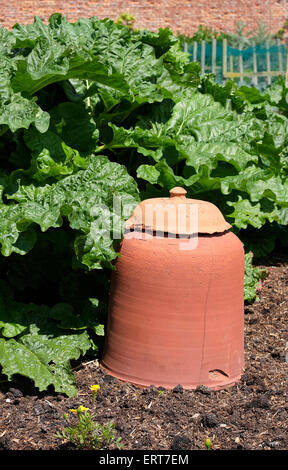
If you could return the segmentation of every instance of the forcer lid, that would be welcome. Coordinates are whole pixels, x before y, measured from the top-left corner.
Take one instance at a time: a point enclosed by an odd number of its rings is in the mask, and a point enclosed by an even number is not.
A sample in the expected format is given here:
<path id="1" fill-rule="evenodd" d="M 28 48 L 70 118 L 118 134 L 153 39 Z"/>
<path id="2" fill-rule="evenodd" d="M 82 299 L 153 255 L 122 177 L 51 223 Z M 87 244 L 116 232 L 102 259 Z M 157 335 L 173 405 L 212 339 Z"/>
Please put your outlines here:
<path id="1" fill-rule="evenodd" d="M 135 209 L 132 215 L 127 221 L 125 225 L 126 230 L 141 230 L 145 229 L 162 233 L 171 233 L 181 235 L 199 233 L 213 234 L 214 233 L 221 233 L 231 228 L 230 224 L 226 222 L 220 210 L 213 204 L 209 202 L 194 199 L 186 198 L 187 191 L 181 187 L 174 187 L 170 192 L 170 197 L 158 198 L 153 198 L 142 201 Z"/>

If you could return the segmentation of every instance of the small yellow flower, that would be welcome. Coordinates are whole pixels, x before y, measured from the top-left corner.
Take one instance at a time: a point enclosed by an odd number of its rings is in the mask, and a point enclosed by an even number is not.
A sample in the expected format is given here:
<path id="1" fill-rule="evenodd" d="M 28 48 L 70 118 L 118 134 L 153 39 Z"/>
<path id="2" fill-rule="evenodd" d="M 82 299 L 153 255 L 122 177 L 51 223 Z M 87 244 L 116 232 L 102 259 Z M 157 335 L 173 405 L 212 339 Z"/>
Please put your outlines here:
<path id="1" fill-rule="evenodd" d="M 92 385 L 91 384 L 90 388 L 93 394 L 93 402 L 95 401 L 97 394 L 98 390 L 100 389 L 100 385 L 96 384 Z"/>
<path id="2" fill-rule="evenodd" d="M 85 407 L 81 405 L 79 406 L 77 411 L 81 412 L 81 413 L 90 409 Z"/>
<path id="3" fill-rule="evenodd" d="M 77 413 L 77 409 L 69 409 L 69 412 L 73 413 Z"/>

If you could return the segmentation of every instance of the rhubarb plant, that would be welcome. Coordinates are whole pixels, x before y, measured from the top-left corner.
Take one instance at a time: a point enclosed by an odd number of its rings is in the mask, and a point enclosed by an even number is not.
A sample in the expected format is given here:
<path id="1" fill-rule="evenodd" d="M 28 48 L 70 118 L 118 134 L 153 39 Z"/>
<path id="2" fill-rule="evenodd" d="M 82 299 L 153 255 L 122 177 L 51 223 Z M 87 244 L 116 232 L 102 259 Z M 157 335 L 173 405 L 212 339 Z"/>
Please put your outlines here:
<path id="1" fill-rule="evenodd" d="M 141 199 L 166 195 L 173 186 L 184 186 L 188 197 L 210 201 L 217 205 L 243 242 L 247 253 L 252 250 L 257 257 L 270 253 L 276 242 L 287 243 L 288 205 L 288 150 L 287 90 L 280 82 L 263 94 L 245 87 L 238 89 L 230 82 L 223 86 L 217 85 L 210 76 L 200 76 L 200 68 L 181 49 L 179 40 L 166 28 L 158 32 L 136 31 L 107 19 L 89 18 L 70 23 L 61 14 L 54 14 L 46 25 L 37 16 L 31 25 L 16 24 L 10 31 L 0 27 L 0 271 L 1 286 L 0 307 L 0 366 L 9 380 L 17 373 L 31 378 L 40 391 L 51 387 L 70 396 L 75 395 L 76 387 L 71 362 L 86 354 L 95 355 L 102 344 L 108 299 L 110 272 L 118 255 L 124 223 Z M 255 277 L 245 292 L 246 300 L 252 301 L 256 297 Z M 113 235 L 110 222 L 117 220 L 117 239 Z M 115 201 L 124 209 L 118 212 Z"/>

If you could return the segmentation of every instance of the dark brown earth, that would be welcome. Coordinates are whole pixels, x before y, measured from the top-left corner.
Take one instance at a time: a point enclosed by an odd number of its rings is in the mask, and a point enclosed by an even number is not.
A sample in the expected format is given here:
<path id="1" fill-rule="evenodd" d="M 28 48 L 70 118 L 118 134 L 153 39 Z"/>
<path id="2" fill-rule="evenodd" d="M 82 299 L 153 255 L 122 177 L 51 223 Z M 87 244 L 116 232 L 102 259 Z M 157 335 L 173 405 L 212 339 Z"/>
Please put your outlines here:
<path id="1" fill-rule="evenodd" d="M 288 256 L 281 253 L 272 257 L 270 262 L 265 264 L 269 274 L 264 282 L 259 301 L 245 308 L 245 346 L 246 370 L 240 383 L 229 389 L 215 392 L 201 387 L 195 391 L 185 391 L 179 386 L 173 391 L 162 391 L 152 388 L 145 390 L 118 381 L 102 372 L 96 360 L 79 362 L 75 366 L 74 370 L 78 386 L 78 397 L 71 398 L 51 393 L 37 393 L 28 380 L 20 377 L 13 382 L 5 382 L 5 376 L 0 376 L 0 449 L 18 450 L 61 449 L 74 449 L 71 445 L 55 436 L 56 432 L 61 431 L 66 424 L 63 415 L 70 409 L 82 405 L 90 408 L 98 422 L 102 424 L 112 421 L 116 424 L 116 435 L 122 438 L 123 450 L 138 449 L 150 450 L 187 449 L 205 449 L 205 438 L 212 440 L 212 449 L 226 449 L 279 450 L 288 449 L 288 365 L 285 361 L 285 346 L 288 339 Z M 91 384 L 100 384 L 100 390 L 93 404 L 90 388 Z"/>

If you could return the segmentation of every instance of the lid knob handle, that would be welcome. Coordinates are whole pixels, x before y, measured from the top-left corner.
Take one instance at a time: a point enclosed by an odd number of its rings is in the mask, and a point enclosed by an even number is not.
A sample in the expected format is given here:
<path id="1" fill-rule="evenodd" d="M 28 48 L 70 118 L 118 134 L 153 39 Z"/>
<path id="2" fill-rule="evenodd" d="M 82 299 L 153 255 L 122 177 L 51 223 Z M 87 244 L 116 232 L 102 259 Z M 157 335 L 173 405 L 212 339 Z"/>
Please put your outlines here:
<path id="1" fill-rule="evenodd" d="M 169 191 L 170 195 L 170 198 L 176 197 L 180 197 L 185 198 L 187 192 L 184 188 L 180 187 L 174 187 Z"/>

